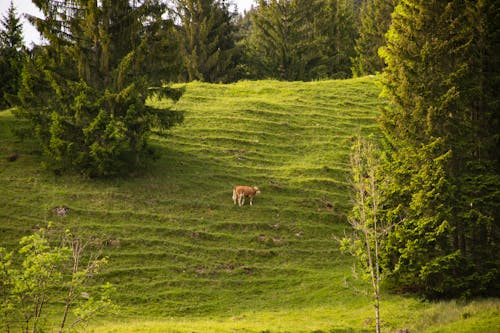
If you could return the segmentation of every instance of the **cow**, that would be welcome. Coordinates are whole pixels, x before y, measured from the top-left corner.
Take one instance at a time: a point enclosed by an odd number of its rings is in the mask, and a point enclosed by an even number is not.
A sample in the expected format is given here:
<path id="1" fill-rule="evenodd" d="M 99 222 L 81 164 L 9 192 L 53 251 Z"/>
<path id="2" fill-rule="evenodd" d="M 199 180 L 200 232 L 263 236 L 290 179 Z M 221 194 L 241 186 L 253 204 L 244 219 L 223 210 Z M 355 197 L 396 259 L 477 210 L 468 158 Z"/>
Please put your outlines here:
<path id="1" fill-rule="evenodd" d="M 244 205 L 245 199 L 245 197 L 249 197 L 250 205 L 253 205 L 253 199 L 256 195 L 261 193 L 261 192 L 258 187 L 240 186 L 235 186 L 233 189 L 233 193 L 232 198 L 235 206 L 237 201 L 240 207 Z"/>

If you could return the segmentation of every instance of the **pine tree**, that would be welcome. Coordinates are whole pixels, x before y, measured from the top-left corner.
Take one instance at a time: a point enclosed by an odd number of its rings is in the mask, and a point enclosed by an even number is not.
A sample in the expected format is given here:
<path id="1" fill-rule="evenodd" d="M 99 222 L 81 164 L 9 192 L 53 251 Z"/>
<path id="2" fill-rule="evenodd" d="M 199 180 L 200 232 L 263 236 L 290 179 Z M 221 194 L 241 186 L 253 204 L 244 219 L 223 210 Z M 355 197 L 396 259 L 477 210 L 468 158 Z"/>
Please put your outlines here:
<path id="1" fill-rule="evenodd" d="M 297 79 L 292 67 L 291 63 L 294 58 L 292 52 L 296 49 L 294 44 L 297 37 L 293 35 L 297 33 L 293 26 L 297 22 L 293 20 L 297 18 L 292 11 L 292 5 L 290 1 L 270 1 L 260 0 L 256 11 L 252 13 L 252 34 L 250 37 L 250 49 L 253 69 L 257 77 L 271 77 L 284 80 L 293 80 Z"/>
<path id="2" fill-rule="evenodd" d="M 382 71 L 385 66 L 383 59 L 378 55 L 378 49 L 386 43 L 385 35 L 389 28 L 391 21 L 391 15 L 399 0 L 366 0 L 362 5 L 360 13 L 361 27 L 359 32 L 359 36 L 356 40 L 356 56 L 353 60 L 353 64 L 352 71 L 355 76 L 362 76 L 370 74 L 374 74 Z"/>
<path id="3" fill-rule="evenodd" d="M 178 0 L 176 11 L 181 22 L 180 37 L 182 53 L 186 70 L 185 81 L 199 80 L 207 82 L 227 82 L 234 81 L 236 62 L 238 55 L 238 50 L 235 39 L 236 29 L 235 19 L 236 13 L 230 12 L 229 2 L 218 0 Z"/>
<path id="4" fill-rule="evenodd" d="M 351 2 L 340 0 L 288 0 L 284 1 L 270 0 L 261 0 L 258 7 L 252 13 L 252 31 L 249 42 L 250 65 L 259 78 L 271 77 L 282 80 L 308 80 L 329 77 L 349 77 L 350 59 L 353 55 L 354 23 L 353 8 Z"/>
<path id="5" fill-rule="evenodd" d="M 32 21 L 49 44 L 35 49 L 32 58 L 23 71 L 23 84 L 19 94 L 19 115 L 30 120 L 32 131 L 41 143 L 47 167 L 59 171 L 69 169 L 76 170 L 92 176 L 113 175 L 141 165 L 150 152 L 147 142 L 148 136 L 153 127 L 163 129 L 168 128 L 181 119 L 178 114 L 163 110 L 158 110 L 146 105 L 146 98 L 156 94 L 164 94 L 174 99 L 180 98 L 180 92 L 162 87 L 162 80 L 168 80 L 174 76 L 176 48 L 172 21 L 161 20 L 165 7 L 158 1 L 135 1 L 132 6 L 128 0 L 85 1 L 79 0 L 64 2 L 52 0 L 37 0 L 36 4 L 44 14 L 45 18 L 30 17 Z"/>
<path id="6" fill-rule="evenodd" d="M 387 65 L 385 72 L 385 93 L 393 104 L 383 112 L 382 123 L 386 134 L 395 149 L 391 161 L 386 168 L 386 174 L 391 177 L 392 189 L 386 199 L 387 217 L 397 224 L 390 236 L 386 254 L 386 268 L 400 288 L 417 292 L 431 298 L 490 294 L 495 293 L 495 285 L 498 281 L 498 211 L 495 207 L 500 200 L 500 172 L 498 156 L 499 143 L 498 138 L 499 129 L 498 98 L 492 92 L 498 90 L 498 62 L 493 51 L 498 45 L 498 15 L 494 1 L 442 1 L 404 0 L 395 8 L 392 25 L 388 33 L 388 45 L 382 52 Z"/>
<path id="7" fill-rule="evenodd" d="M 318 37 L 324 41 L 320 49 L 326 57 L 326 70 L 321 77 L 338 78 L 347 78 L 351 76 L 352 59 L 355 54 L 355 46 L 354 41 L 357 35 L 355 12 L 352 1 L 346 0 L 329 0 L 321 7 L 324 14 L 322 21 L 320 20 L 317 28 L 320 32 Z"/>
<path id="8" fill-rule="evenodd" d="M 21 73 L 26 54 L 23 44 L 23 38 L 22 23 L 16 13 L 16 9 L 12 1 L 11 2 L 7 13 L 0 22 L 2 28 L 0 31 L 0 71 L 2 74 L 2 78 L 0 81 L 0 109 L 12 105 L 8 100 L 10 96 L 15 95 L 19 89 Z"/>

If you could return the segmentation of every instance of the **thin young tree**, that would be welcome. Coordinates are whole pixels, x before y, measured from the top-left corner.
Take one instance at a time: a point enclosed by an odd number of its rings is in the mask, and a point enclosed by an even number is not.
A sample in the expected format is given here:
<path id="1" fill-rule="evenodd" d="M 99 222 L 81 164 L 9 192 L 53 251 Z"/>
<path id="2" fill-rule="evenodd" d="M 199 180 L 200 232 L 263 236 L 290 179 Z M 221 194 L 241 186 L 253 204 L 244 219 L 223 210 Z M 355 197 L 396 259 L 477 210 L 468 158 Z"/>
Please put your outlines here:
<path id="1" fill-rule="evenodd" d="M 21 247 L 18 252 L 21 259 L 21 269 L 17 270 L 11 270 L 10 274 L 15 283 L 12 293 L 14 297 L 19 316 L 24 321 L 24 332 L 39 332 L 43 327 L 44 321 L 45 309 L 48 303 L 56 298 L 56 294 L 55 290 L 60 286 L 63 280 L 63 269 L 65 260 L 68 254 L 68 248 L 59 246 L 51 246 L 49 239 L 49 234 L 50 230 L 43 228 L 31 235 L 23 237 L 20 242 Z"/>
<path id="2" fill-rule="evenodd" d="M 70 230 L 66 230 L 63 245 L 67 247 L 70 253 L 69 268 L 65 285 L 67 289 L 67 293 L 64 302 L 64 307 L 59 332 L 65 332 L 68 316 L 72 307 L 76 318 L 70 325 L 69 330 L 82 323 L 87 322 L 98 313 L 106 311 L 111 311 L 115 308 L 110 298 L 110 294 L 113 290 L 111 285 L 107 284 L 101 285 L 101 290 L 98 297 L 89 294 L 87 289 L 91 280 L 96 277 L 107 263 L 109 259 L 101 255 L 101 245 L 95 246 L 95 242 L 82 238 L 81 235 L 72 233 Z"/>
<path id="3" fill-rule="evenodd" d="M 350 164 L 353 190 L 353 208 L 348 220 L 352 228 L 352 234 L 341 239 L 341 248 L 355 256 L 369 277 L 372 290 L 375 310 L 376 328 L 376 332 L 380 333 L 380 295 L 381 277 L 380 262 L 381 258 L 380 253 L 388 228 L 385 222 L 380 219 L 380 206 L 382 190 L 379 184 L 378 176 L 379 168 L 379 153 L 374 143 L 359 138 L 352 148 L 350 156 Z"/>
<path id="4" fill-rule="evenodd" d="M 1 247 L 0 248 L 0 318 L 4 319 L 0 323 L 0 330 L 9 333 L 11 329 L 11 325 L 16 313 L 16 303 L 12 292 L 15 284 L 15 282 L 11 273 L 13 268 L 13 252 Z"/>

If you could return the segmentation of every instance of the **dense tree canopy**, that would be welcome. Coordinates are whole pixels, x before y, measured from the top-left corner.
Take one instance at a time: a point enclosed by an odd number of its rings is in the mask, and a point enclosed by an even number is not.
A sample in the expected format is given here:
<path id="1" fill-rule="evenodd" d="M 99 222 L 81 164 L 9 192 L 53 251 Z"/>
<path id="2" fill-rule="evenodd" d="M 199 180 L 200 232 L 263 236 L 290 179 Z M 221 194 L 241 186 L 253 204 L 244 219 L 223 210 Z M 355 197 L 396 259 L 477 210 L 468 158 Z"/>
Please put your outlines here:
<path id="1" fill-rule="evenodd" d="M 251 12 L 252 23 L 247 50 L 253 77 L 260 78 L 270 77 L 282 80 L 307 80 L 331 77 L 348 77 L 350 73 L 350 58 L 354 53 L 354 39 L 356 32 L 354 24 L 354 14 L 351 2 L 339 0 L 289 0 L 285 1 L 269 0 L 259 0 L 257 9 Z"/>

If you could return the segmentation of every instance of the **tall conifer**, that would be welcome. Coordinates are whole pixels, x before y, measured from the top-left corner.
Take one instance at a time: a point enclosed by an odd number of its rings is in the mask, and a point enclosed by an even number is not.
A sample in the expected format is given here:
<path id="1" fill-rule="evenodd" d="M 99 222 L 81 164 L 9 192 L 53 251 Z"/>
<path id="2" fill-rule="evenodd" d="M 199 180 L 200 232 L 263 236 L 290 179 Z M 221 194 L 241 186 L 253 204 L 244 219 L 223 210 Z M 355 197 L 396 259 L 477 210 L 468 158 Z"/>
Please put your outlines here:
<path id="1" fill-rule="evenodd" d="M 351 69 L 352 63 L 351 59 L 355 54 L 355 45 L 354 41 L 357 35 L 355 11 L 352 1 L 346 0 L 327 0 L 321 7 L 320 15 L 323 15 L 323 19 L 318 22 L 317 30 L 320 32 L 316 38 L 322 39 L 324 42 L 319 49 L 326 57 L 327 70 L 321 77 L 338 78 L 347 78 L 351 76 Z"/>
<path id="2" fill-rule="evenodd" d="M 387 65 L 385 72 L 385 91 L 393 106 L 385 110 L 382 121 L 387 136 L 396 149 L 387 168 L 387 174 L 392 180 L 392 190 L 386 198 L 387 216 L 397 224 L 390 236 L 386 254 L 386 267 L 400 288 L 415 291 L 429 297 L 467 296 L 495 293 L 495 285 L 498 281 L 498 229 L 499 213 L 496 207 L 500 199 L 500 172 L 498 160 L 498 138 L 499 128 L 498 97 L 490 93 L 498 88 L 498 62 L 491 51 L 498 45 L 497 11 L 494 0 L 474 1 L 403 0 L 396 8 L 383 55 Z"/>
<path id="3" fill-rule="evenodd" d="M 356 49 L 356 55 L 353 61 L 352 71 L 355 76 L 362 76 L 382 71 L 385 65 L 383 60 L 378 53 L 378 49 L 386 43 L 385 35 L 389 28 L 391 21 L 391 15 L 395 7 L 399 0 L 368 0 L 362 3 L 360 14 L 360 26 L 359 36 L 356 40 L 355 51 Z"/>
<path id="4" fill-rule="evenodd" d="M 291 1 L 259 0 L 257 9 L 252 12 L 252 33 L 250 37 L 250 46 L 249 51 L 251 54 L 252 64 L 257 77 L 271 77 L 284 80 L 292 80 L 297 79 L 292 66 L 292 62 L 295 58 L 292 53 L 298 49 L 294 47 L 298 32 L 295 27 L 297 16 L 293 13 L 293 9 Z"/>
<path id="5" fill-rule="evenodd" d="M 23 45 L 23 32 L 21 20 L 17 15 L 13 2 L 11 1 L 6 15 L 0 21 L 0 71 L 2 78 L 0 81 L 0 108 L 8 106 L 12 103 L 8 102 L 9 96 L 17 93 L 20 83 L 20 78 L 23 64 L 25 60 L 26 51 Z"/>
<path id="6" fill-rule="evenodd" d="M 180 31 L 181 46 L 185 69 L 185 80 L 199 80 L 209 82 L 229 82 L 235 79 L 235 70 L 238 51 L 235 40 L 236 28 L 235 20 L 236 14 L 230 11 L 230 4 L 224 0 L 177 0 L 176 12 L 181 22 Z"/>

